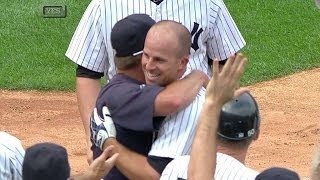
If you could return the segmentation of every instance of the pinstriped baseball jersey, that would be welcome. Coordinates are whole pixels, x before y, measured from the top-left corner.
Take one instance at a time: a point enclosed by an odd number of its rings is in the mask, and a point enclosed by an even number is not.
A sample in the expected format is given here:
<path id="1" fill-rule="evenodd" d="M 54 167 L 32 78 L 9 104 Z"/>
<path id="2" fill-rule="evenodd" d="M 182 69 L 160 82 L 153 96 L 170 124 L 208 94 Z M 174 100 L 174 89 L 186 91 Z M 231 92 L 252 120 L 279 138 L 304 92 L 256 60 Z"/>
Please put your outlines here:
<path id="1" fill-rule="evenodd" d="M 183 110 L 168 116 L 165 119 L 159 130 L 157 139 L 153 142 L 152 147 L 149 153 L 149 155 L 153 156 L 174 158 L 177 156 L 190 154 L 192 142 L 200 113 L 205 97 L 205 90 L 206 89 L 202 88 L 191 104 Z"/>
<path id="2" fill-rule="evenodd" d="M 208 67 L 208 57 L 212 59 L 217 58 L 223 60 L 241 49 L 246 44 L 236 25 L 222 0 L 164 0 L 158 5 L 148 0 L 92 0 L 85 12 L 74 34 L 65 55 L 77 64 L 97 72 L 103 72 L 107 70 L 110 79 L 116 72 L 115 66 L 113 60 L 114 54 L 109 38 L 112 27 L 117 21 L 133 13 L 143 13 L 148 14 L 157 21 L 164 20 L 174 20 L 180 22 L 188 28 L 192 35 L 192 45 L 189 64 L 187 73 L 195 69 L 201 70 L 211 76 L 211 71 Z"/>
<path id="3" fill-rule="evenodd" d="M 22 180 L 22 165 L 25 152 L 19 140 L 16 138 L 4 132 L 0 132 L 0 179 L 4 180 L 8 179 L 13 180 Z"/>
<path id="4" fill-rule="evenodd" d="M 257 175 L 259 174 L 258 172 L 247 167 L 243 164 L 237 160 L 230 156 L 222 153 L 217 153 L 217 161 L 214 180 L 254 180 Z M 187 173 L 190 156 L 180 156 L 175 159 L 168 164 L 162 174 L 160 180 L 168 180 L 187 179 Z"/>

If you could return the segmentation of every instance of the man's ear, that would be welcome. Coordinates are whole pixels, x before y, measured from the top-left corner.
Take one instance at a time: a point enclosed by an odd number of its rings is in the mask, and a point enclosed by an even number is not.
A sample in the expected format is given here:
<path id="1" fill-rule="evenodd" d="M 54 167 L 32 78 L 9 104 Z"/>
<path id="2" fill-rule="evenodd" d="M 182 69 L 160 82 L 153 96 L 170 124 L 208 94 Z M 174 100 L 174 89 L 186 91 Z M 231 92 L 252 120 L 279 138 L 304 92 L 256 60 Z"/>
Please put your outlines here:
<path id="1" fill-rule="evenodd" d="M 180 60 L 178 69 L 177 71 L 179 75 L 179 78 L 181 78 L 186 71 L 187 69 L 187 65 L 189 61 L 189 57 L 187 56 L 183 56 Z"/>
<path id="2" fill-rule="evenodd" d="M 189 56 L 183 56 L 181 59 L 180 64 L 183 68 L 186 67 L 189 61 Z"/>

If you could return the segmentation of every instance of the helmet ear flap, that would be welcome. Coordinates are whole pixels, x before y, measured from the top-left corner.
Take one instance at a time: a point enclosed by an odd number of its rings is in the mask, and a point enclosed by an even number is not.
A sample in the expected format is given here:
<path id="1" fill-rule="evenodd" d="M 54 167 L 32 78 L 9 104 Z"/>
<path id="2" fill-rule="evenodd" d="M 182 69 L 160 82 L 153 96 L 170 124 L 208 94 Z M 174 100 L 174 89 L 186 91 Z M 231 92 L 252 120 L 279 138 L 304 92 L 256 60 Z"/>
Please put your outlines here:
<path id="1" fill-rule="evenodd" d="M 259 109 L 257 103 L 250 93 L 245 93 L 240 96 L 226 103 L 222 108 L 220 115 L 220 120 L 218 130 L 218 135 L 226 139 L 233 140 L 241 140 L 250 138 L 254 136 L 257 132 L 260 126 L 260 118 Z"/>

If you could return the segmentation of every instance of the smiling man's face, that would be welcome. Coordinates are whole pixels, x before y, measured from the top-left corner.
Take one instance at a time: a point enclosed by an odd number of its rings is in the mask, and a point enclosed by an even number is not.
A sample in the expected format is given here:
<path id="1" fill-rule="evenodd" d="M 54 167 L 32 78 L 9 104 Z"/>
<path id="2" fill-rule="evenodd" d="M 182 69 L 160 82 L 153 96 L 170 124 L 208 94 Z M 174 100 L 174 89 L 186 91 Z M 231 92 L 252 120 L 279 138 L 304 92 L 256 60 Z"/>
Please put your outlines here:
<path id="1" fill-rule="evenodd" d="M 145 75 L 146 83 L 152 85 L 156 84 L 158 85 L 165 86 L 180 78 L 180 77 L 184 70 L 186 66 L 187 62 L 184 62 L 183 58 L 178 56 L 179 46 L 178 41 L 176 36 L 172 33 L 164 32 L 164 29 L 156 28 L 151 28 L 151 30 L 149 31 L 145 41 L 144 52 L 142 58 L 142 67 Z"/>

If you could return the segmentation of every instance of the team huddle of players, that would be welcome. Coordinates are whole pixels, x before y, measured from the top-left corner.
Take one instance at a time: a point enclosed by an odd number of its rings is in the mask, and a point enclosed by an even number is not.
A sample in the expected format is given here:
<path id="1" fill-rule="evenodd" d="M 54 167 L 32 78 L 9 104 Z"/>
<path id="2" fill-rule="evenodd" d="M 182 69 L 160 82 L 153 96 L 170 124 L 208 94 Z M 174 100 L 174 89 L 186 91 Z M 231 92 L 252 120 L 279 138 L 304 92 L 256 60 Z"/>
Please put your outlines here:
<path id="1" fill-rule="evenodd" d="M 219 67 L 216 71 L 223 73 L 225 64 L 236 62 L 234 66 L 242 67 L 241 63 L 246 62 L 246 58 L 241 54 L 236 53 L 244 47 L 245 42 L 235 23 L 222 0 L 146 1 L 134 1 L 120 0 L 116 1 L 94 0 L 89 5 L 77 28 L 65 55 L 77 64 L 77 88 L 78 100 L 82 118 L 88 139 L 88 155 L 92 150 L 94 158 L 98 157 L 106 147 L 112 145 L 116 147 L 113 153 L 120 153 L 115 166 L 104 179 L 187 179 L 188 160 L 192 161 L 189 156 L 196 149 L 192 143 L 198 138 L 195 136 L 208 92 L 208 85 L 213 73 L 211 67 L 214 62 L 219 61 Z M 220 120 L 224 117 L 227 122 L 219 124 L 217 140 L 212 137 L 211 142 L 217 141 L 218 146 L 216 179 L 254 179 L 259 173 L 244 166 L 246 152 L 251 142 L 258 138 L 260 119 L 257 105 L 250 93 L 246 93 L 232 101 L 228 111 L 222 111 Z M 100 89 L 99 80 L 103 75 L 107 72 L 108 78 L 108 84 Z M 232 157 L 228 151 L 232 151 L 239 156 Z M 235 70 L 231 68 L 228 73 L 233 74 Z M 222 82 L 219 88 L 229 82 Z M 216 156 L 213 152 L 210 156 Z"/>
<path id="2" fill-rule="evenodd" d="M 76 72 L 76 86 L 79 109 L 87 137 L 87 159 L 91 166 L 90 173 L 97 176 L 103 174 L 104 179 L 116 180 L 127 179 L 240 179 L 299 179 L 298 173 L 283 168 L 271 168 L 260 173 L 246 166 L 245 160 L 250 143 L 258 138 L 260 130 L 260 117 L 258 104 L 247 89 L 239 87 L 239 80 L 244 71 L 247 58 L 239 52 L 245 45 L 245 41 L 222 0 L 103 0 L 92 0 L 85 12 L 73 36 L 66 53 L 67 57 L 78 65 Z M 105 74 L 109 82 L 101 89 L 100 80 Z M 109 151 L 113 161 L 104 162 Z M 52 146 L 45 144 L 45 149 Z M 21 177 L 21 173 L 17 172 L 17 176 Z M 73 177 L 80 179 L 86 177 Z M 54 145 L 54 149 L 60 149 Z M 23 154 L 20 158 L 22 162 Z"/>

